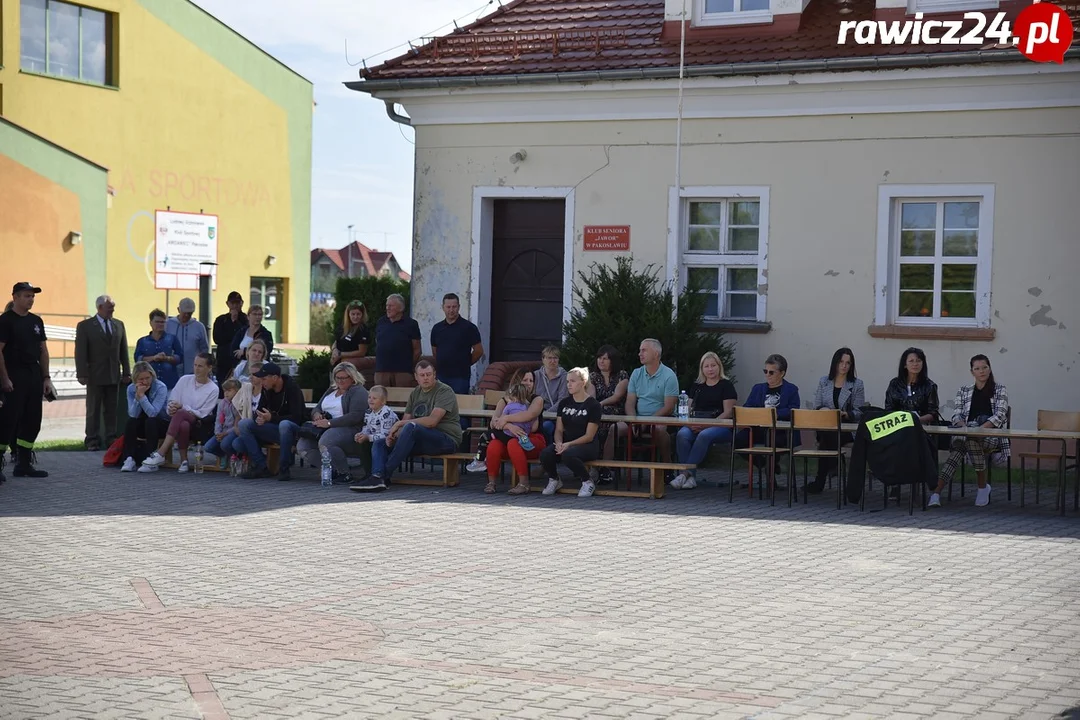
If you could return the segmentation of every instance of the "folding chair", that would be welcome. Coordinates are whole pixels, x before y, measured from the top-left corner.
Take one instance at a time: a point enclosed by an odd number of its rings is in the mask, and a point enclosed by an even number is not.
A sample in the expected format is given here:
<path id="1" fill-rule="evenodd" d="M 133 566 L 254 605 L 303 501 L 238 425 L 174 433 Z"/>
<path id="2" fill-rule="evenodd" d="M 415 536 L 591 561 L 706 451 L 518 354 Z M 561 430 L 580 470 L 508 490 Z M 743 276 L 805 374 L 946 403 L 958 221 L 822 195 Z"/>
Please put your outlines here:
<path id="1" fill-rule="evenodd" d="M 809 458 L 836 458 L 838 471 L 837 509 L 840 509 L 843 494 L 845 457 L 842 450 L 842 442 L 841 415 L 839 410 L 833 409 L 805 410 L 793 409 L 788 451 L 791 455 L 789 466 L 789 481 L 788 506 L 791 507 L 796 488 L 795 483 L 795 465 L 798 458 L 803 458 L 803 488 L 804 504 L 808 503 L 807 483 Z M 796 450 L 795 438 L 799 435 L 801 447 L 801 434 L 803 430 L 836 433 L 836 450 L 824 450 L 814 449 Z"/>
<path id="2" fill-rule="evenodd" d="M 747 455 L 749 496 L 753 497 L 753 455 L 769 456 L 769 487 L 771 504 L 775 506 L 775 495 L 776 459 L 778 455 L 791 452 L 789 447 L 776 447 L 776 408 L 749 408 L 736 406 L 733 410 L 733 435 L 729 467 L 729 503 L 734 501 L 734 472 L 736 455 Z M 736 448 L 736 442 L 740 428 L 750 431 L 750 442 L 746 448 Z M 767 440 L 765 445 L 755 445 L 754 440 L 754 429 L 763 429 L 767 431 Z M 759 483 L 759 499 L 762 498 L 762 484 Z"/>
<path id="3" fill-rule="evenodd" d="M 1061 440 L 1062 446 L 1060 453 L 1041 452 L 1041 439 L 1037 439 L 1035 452 L 1018 453 L 1021 463 L 1021 508 L 1025 504 L 1026 472 L 1026 460 L 1033 457 L 1036 461 L 1036 503 L 1039 503 L 1039 476 L 1041 460 L 1057 460 L 1059 465 L 1059 496 L 1063 507 L 1065 502 L 1066 476 L 1068 469 L 1076 469 L 1078 456 L 1080 452 L 1080 442 L 1074 448 L 1074 453 L 1069 456 L 1067 440 Z M 1037 430 L 1072 432 L 1080 432 L 1080 412 L 1068 412 L 1039 409 L 1037 417 Z M 1074 505 L 1078 504 L 1075 497 L 1080 496 L 1080 479 L 1074 494 Z M 1069 460 L 1074 461 L 1070 466 Z"/>

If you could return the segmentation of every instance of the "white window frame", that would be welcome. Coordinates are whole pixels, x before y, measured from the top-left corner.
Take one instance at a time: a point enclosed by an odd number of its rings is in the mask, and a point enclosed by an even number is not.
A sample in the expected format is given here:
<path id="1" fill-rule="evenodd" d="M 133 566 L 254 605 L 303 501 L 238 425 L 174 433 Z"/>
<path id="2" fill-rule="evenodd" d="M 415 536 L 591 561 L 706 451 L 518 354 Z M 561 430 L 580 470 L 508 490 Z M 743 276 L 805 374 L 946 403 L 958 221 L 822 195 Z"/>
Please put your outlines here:
<path id="1" fill-rule="evenodd" d="M 939 13 L 952 13 L 973 10 L 987 10 L 999 8 L 999 0 L 907 0 L 907 11 L 909 15 L 919 12 L 928 14 Z"/>
<path id="2" fill-rule="evenodd" d="M 769 23 L 773 21 L 772 5 L 770 1 L 770 8 L 765 10 L 752 10 L 744 11 L 736 8 L 733 12 L 715 13 L 705 13 L 706 0 L 693 0 L 693 15 L 692 22 L 693 26 L 700 27 Z M 744 0 L 734 0 L 735 7 L 739 8 Z"/>
<path id="3" fill-rule="evenodd" d="M 722 316 L 726 298 L 726 268 L 757 267 L 757 288 L 767 288 L 767 267 L 770 201 L 770 186 L 687 186 L 678 191 L 673 186 L 669 190 L 669 219 L 668 262 L 669 268 L 677 268 L 677 273 L 673 273 L 677 281 L 676 293 L 688 284 L 688 267 L 718 267 L 722 269 L 719 275 L 718 297 L 720 317 L 708 319 L 720 322 L 766 322 L 767 292 L 757 291 L 756 318 L 726 318 Z M 688 250 L 689 230 L 689 209 L 691 201 L 720 201 L 757 200 L 759 204 L 759 232 L 757 253 L 718 253 L 692 252 Z M 726 232 L 721 241 L 726 244 Z"/>
<path id="4" fill-rule="evenodd" d="M 935 184 L 931 185 L 879 185 L 878 205 L 875 304 L 875 324 L 880 326 L 951 327 L 989 328 L 991 319 L 991 288 L 993 245 L 995 186 L 991 184 Z M 976 200 L 980 203 L 978 251 L 974 261 L 976 265 L 976 299 L 975 318 L 929 318 L 899 317 L 899 207 L 901 202 L 940 202 L 953 200 Z M 963 258 L 956 258 L 958 264 L 966 264 Z M 935 288 L 935 307 L 939 292 Z"/>

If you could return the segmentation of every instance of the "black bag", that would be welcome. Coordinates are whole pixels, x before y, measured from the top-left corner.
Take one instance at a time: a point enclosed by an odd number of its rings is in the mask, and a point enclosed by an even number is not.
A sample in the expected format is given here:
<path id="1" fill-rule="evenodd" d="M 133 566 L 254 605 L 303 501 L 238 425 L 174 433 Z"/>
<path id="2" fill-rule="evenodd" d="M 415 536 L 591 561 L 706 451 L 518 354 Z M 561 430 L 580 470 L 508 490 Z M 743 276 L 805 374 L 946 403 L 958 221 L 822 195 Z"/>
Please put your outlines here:
<path id="1" fill-rule="evenodd" d="M 300 426 L 297 432 L 299 437 L 317 441 L 326 429 L 317 427 L 311 422 L 306 422 Z"/>
<path id="2" fill-rule="evenodd" d="M 953 440 L 952 434 L 935 434 L 931 436 L 935 449 L 939 451 L 950 451 Z M 941 427 L 951 427 L 951 423 L 947 421 L 938 413 L 936 413 L 936 419 L 927 424 Z"/>
<path id="3" fill-rule="evenodd" d="M 718 410 L 694 410 L 689 417 L 696 419 L 716 419 L 724 411 L 720 409 Z"/>

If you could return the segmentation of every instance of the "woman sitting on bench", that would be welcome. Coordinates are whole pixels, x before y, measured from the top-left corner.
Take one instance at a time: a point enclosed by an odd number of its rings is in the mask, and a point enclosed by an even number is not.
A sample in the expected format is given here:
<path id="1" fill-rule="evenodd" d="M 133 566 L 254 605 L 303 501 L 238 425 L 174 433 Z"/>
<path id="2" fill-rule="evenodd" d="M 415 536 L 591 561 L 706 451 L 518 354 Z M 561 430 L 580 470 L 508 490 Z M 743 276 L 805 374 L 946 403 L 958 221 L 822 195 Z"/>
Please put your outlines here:
<path id="1" fill-rule="evenodd" d="M 570 370 L 567 374 L 567 389 L 570 395 L 559 402 L 553 444 L 545 448 L 540 454 L 540 461 L 549 479 L 543 495 L 554 495 L 563 485 L 558 474 L 557 463 L 562 462 L 582 484 L 578 497 L 591 497 L 595 489 L 595 483 L 590 480 L 588 468 L 585 463 L 599 458 L 598 428 L 603 411 L 599 402 L 585 391 L 589 376 L 588 369 L 579 367 Z"/>
<path id="2" fill-rule="evenodd" d="M 485 458 L 488 480 L 485 492 L 490 494 L 496 492 L 498 476 L 504 456 L 509 458 L 517 474 L 517 484 L 509 490 L 509 494 L 527 494 L 530 488 L 528 460 L 538 458 L 547 443 L 539 425 L 544 406 L 544 399 L 535 393 L 532 373 L 518 371 L 511 380 L 508 393 L 498 404 L 490 424 L 492 430 L 490 439 L 487 445 Z M 514 403 L 510 397 L 517 388 L 518 403 Z M 522 445 L 522 436 L 526 445 L 532 445 L 527 448 Z"/>

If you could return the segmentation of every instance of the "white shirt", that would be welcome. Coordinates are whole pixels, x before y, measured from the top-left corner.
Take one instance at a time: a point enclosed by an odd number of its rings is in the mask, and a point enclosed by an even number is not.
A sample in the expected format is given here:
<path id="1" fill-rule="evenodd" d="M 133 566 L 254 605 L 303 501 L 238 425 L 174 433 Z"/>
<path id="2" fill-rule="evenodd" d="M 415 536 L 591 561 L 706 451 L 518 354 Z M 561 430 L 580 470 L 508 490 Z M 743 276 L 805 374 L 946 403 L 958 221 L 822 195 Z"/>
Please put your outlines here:
<path id="1" fill-rule="evenodd" d="M 322 410 L 323 414 L 331 418 L 339 418 L 344 414 L 342 403 L 343 396 L 339 396 L 335 391 L 323 398 L 322 403 Z"/>
<path id="2" fill-rule="evenodd" d="M 218 396 L 218 387 L 212 379 L 201 385 L 196 382 L 195 374 L 181 376 L 171 393 L 169 400 L 180 404 L 183 409 L 190 412 L 199 418 L 206 418 L 216 411 Z"/>
<path id="3" fill-rule="evenodd" d="M 260 401 L 261 397 L 261 393 L 258 395 L 252 395 L 251 404 L 252 416 L 254 417 Z"/>
<path id="4" fill-rule="evenodd" d="M 102 329 L 106 334 L 111 334 L 112 330 L 111 323 L 98 314 L 95 317 Z"/>

